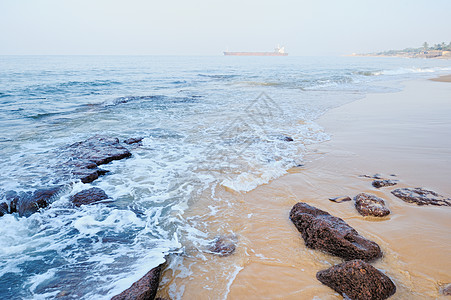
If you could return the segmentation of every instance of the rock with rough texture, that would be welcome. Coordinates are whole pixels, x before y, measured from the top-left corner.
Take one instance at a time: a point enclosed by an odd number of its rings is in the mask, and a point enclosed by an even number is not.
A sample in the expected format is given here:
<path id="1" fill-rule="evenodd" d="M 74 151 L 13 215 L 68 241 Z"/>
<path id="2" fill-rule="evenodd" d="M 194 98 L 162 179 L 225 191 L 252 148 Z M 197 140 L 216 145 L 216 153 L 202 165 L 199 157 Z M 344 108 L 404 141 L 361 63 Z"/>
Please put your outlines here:
<path id="1" fill-rule="evenodd" d="M 389 186 L 393 186 L 397 184 L 397 181 L 395 180 L 374 180 L 372 183 L 373 186 L 377 188 L 379 188 Z"/>
<path id="2" fill-rule="evenodd" d="M 390 214 L 390 210 L 385 206 L 385 201 L 377 196 L 365 193 L 359 193 L 354 199 L 356 208 L 359 213 L 364 216 L 369 216 L 382 217 Z"/>
<path id="3" fill-rule="evenodd" d="M 361 260 L 351 260 L 325 270 L 319 271 L 316 275 L 317 279 L 322 283 L 326 285 L 342 295 L 346 300 L 346 296 L 350 299 L 373 300 L 386 299 L 396 292 L 396 287 L 389 277 L 369 264 Z"/>
<path id="4" fill-rule="evenodd" d="M 348 196 L 340 196 L 336 197 L 330 198 L 328 199 L 333 202 L 340 203 L 349 201 L 353 200 Z"/>
<path id="5" fill-rule="evenodd" d="M 95 187 L 89 189 L 81 191 L 70 197 L 71 202 L 76 206 L 79 207 L 82 205 L 94 204 L 109 198 L 105 192 L 102 189 Z"/>
<path id="6" fill-rule="evenodd" d="M 120 160 L 131 156 L 131 153 L 124 147 L 120 144 L 118 138 L 111 138 L 97 135 L 84 141 L 75 143 L 69 146 L 66 150 L 66 154 L 72 158 L 65 164 L 72 170 L 73 175 L 84 183 L 89 183 L 95 180 L 100 176 L 106 174 L 108 171 L 98 168 L 98 166 L 109 163 L 114 160 Z"/>
<path id="7" fill-rule="evenodd" d="M 4 203 L 0 203 L 0 216 L 3 216 L 4 214 L 8 214 L 8 212 L 9 208 L 7 203 L 3 202 Z"/>
<path id="8" fill-rule="evenodd" d="M 209 252 L 221 256 L 228 256 L 232 254 L 233 254 L 236 249 L 236 237 L 234 236 L 220 236 L 215 239 L 212 243 L 209 249 Z"/>
<path id="9" fill-rule="evenodd" d="M 314 249 L 319 249 L 347 260 L 358 259 L 369 261 L 373 260 L 382 256 L 381 248 L 374 242 L 367 239 L 362 236 L 353 228 L 340 218 L 333 216 L 326 212 L 304 203 L 300 202 L 294 205 L 290 213 L 290 218 L 296 227 L 300 232 L 304 240 L 307 247 Z"/>
<path id="10" fill-rule="evenodd" d="M 406 202 L 410 203 L 414 203 L 421 206 L 424 205 L 449 206 L 451 206 L 451 199 L 438 194 L 432 191 L 421 188 L 401 188 L 391 191 L 392 194 Z"/>
<path id="11" fill-rule="evenodd" d="M 133 283 L 131 287 L 124 291 L 122 293 L 111 298 L 111 300 L 152 300 L 155 298 L 158 287 L 161 270 L 161 265 L 151 270 L 145 275 L 140 279 L 134 283 Z"/>
<path id="12" fill-rule="evenodd" d="M 451 283 L 449 283 L 445 285 L 440 289 L 441 294 L 445 295 L 446 296 L 451 296 Z"/>
<path id="13" fill-rule="evenodd" d="M 136 138 L 131 138 L 124 140 L 124 143 L 129 145 L 138 143 L 142 143 L 141 142 L 143 139 L 143 137 L 140 137 Z"/>

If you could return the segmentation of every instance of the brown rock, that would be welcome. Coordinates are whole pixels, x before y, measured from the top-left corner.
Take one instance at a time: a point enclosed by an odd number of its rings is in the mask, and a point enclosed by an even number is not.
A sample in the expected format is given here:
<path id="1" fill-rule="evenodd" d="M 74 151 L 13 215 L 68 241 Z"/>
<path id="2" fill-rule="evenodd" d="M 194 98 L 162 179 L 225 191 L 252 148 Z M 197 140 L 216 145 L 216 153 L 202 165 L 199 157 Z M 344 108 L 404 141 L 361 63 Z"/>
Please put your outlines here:
<path id="1" fill-rule="evenodd" d="M 390 210 L 385 206 L 384 200 L 374 195 L 369 194 L 365 193 L 359 193 L 354 199 L 356 208 L 359 213 L 364 216 L 369 216 L 382 217 L 390 214 Z"/>
<path id="2" fill-rule="evenodd" d="M 441 293 L 446 296 L 451 296 L 451 283 L 449 283 L 447 284 L 441 288 Z"/>
<path id="3" fill-rule="evenodd" d="M 111 298 L 111 300 L 152 300 L 155 298 L 158 287 L 161 270 L 161 265 L 151 270 L 145 275 L 140 279 L 134 283 L 133 283 L 131 287 L 124 291 L 122 293 Z"/>
<path id="4" fill-rule="evenodd" d="M 395 190 L 391 192 L 392 194 L 406 202 L 410 203 L 414 203 L 421 206 L 424 205 L 448 206 L 451 206 L 451 199 L 438 194 L 432 191 L 421 188 L 401 188 Z"/>
<path id="5" fill-rule="evenodd" d="M 377 188 L 379 188 L 389 186 L 393 186 L 397 184 L 397 181 L 393 180 L 374 180 L 372 183 L 373 186 Z"/>
<path id="6" fill-rule="evenodd" d="M 316 274 L 317 279 L 322 283 L 328 286 L 340 294 L 345 298 L 347 297 L 351 299 L 374 300 L 385 299 L 396 293 L 396 287 L 390 278 L 369 264 L 361 260 L 352 260 L 332 267 L 326 270 L 320 271 Z"/>
<path id="7" fill-rule="evenodd" d="M 82 205 L 86 205 L 96 203 L 104 200 L 109 198 L 105 192 L 102 189 L 95 187 L 89 189 L 81 191 L 70 197 L 71 202 L 76 206 L 79 207 Z"/>
<path id="8" fill-rule="evenodd" d="M 209 252 L 221 256 L 228 256 L 232 254 L 233 254 L 236 249 L 236 237 L 234 236 L 220 236 L 215 239 L 209 249 Z"/>
<path id="9" fill-rule="evenodd" d="M 330 198 L 328 199 L 333 202 L 340 203 L 349 201 L 353 200 L 348 196 L 340 196 L 336 197 Z"/>
<path id="10" fill-rule="evenodd" d="M 383 256 L 380 248 L 376 243 L 363 237 L 353 228 L 340 218 L 333 216 L 326 212 L 304 203 L 300 202 L 294 205 L 290 213 L 290 218 L 296 227 L 300 232 L 304 240 L 307 247 L 314 249 L 318 249 L 343 258 L 346 260 L 359 259 L 370 261 Z"/>

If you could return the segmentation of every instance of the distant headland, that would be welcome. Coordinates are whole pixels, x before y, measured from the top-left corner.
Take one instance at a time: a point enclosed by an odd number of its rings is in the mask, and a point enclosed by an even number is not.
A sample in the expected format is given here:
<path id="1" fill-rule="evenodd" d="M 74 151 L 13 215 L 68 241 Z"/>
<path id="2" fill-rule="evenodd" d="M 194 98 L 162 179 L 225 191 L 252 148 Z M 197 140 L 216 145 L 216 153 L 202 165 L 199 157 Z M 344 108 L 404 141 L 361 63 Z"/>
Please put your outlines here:
<path id="1" fill-rule="evenodd" d="M 349 56 L 360 56 L 383 57 L 397 57 L 420 58 L 436 58 L 451 59 L 451 41 L 448 45 L 445 42 L 431 46 L 425 41 L 421 47 L 417 48 L 407 48 L 400 50 L 391 50 L 380 52 L 360 54 L 354 53 Z"/>

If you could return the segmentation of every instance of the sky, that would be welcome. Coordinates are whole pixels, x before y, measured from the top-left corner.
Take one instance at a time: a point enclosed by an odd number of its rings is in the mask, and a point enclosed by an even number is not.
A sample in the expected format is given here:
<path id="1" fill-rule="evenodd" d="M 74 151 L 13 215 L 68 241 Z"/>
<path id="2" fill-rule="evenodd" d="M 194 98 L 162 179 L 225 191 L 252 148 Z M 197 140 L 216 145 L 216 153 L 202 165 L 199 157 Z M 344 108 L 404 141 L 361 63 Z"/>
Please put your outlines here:
<path id="1" fill-rule="evenodd" d="M 410 47 L 419 47 L 426 41 L 430 44 L 451 41 L 451 28 L 449 17 L 451 10 L 451 0 L 310 0 L 165 0 L 0 0 L 0 55 L 69 55 L 222 55 L 222 51 L 272 51 L 277 44 L 285 46 L 290 55 L 340 55 L 354 53 L 362 53 Z"/>

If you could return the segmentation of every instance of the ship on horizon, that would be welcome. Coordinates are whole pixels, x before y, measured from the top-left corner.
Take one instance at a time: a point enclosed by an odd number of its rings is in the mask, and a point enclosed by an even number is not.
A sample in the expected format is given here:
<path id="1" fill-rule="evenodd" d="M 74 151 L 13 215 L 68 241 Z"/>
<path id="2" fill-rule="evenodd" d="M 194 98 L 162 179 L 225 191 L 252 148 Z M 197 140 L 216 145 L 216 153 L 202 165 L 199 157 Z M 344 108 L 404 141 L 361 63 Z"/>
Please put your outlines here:
<path id="1" fill-rule="evenodd" d="M 231 52 L 227 51 L 223 52 L 225 56 L 288 56 L 288 53 L 285 53 L 285 48 L 278 45 L 274 50 L 273 52 Z"/>

